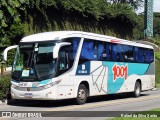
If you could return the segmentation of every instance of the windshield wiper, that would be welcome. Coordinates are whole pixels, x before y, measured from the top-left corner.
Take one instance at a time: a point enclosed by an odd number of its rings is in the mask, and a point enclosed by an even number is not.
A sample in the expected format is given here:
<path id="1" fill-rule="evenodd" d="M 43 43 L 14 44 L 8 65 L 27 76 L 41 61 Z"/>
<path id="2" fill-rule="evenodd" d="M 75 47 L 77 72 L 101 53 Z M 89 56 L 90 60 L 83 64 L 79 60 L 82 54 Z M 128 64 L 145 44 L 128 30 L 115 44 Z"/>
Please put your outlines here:
<path id="1" fill-rule="evenodd" d="M 33 59 L 34 66 L 36 75 L 38 80 L 41 78 L 36 65 L 36 61 Z"/>

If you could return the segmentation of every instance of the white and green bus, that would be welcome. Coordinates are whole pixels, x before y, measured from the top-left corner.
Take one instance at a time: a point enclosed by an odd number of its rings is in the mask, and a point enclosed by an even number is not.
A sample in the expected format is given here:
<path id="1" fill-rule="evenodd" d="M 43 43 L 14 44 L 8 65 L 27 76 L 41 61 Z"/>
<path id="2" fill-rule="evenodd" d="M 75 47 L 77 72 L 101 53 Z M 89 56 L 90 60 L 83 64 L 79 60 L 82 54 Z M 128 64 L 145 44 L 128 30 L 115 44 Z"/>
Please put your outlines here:
<path id="1" fill-rule="evenodd" d="M 84 104 L 89 96 L 105 95 L 110 94 L 125 93 L 130 92 L 136 97 L 140 96 L 141 91 L 150 90 L 155 87 L 155 74 L 154 51 L 152 46 L 147 45 L 121 39 L 109 36 L 106 36 L 92 33 L 76 31 L 57 31 L 53 32 L 47 32 L 36 34 L 31 35 L 23 38 L 20 42 L 17 48 L 12 69 L 11 78 L 11 95 L 12 99 L 42 100 L 56 100 L 63 99 L 76 98 L 77 104 Z"/>

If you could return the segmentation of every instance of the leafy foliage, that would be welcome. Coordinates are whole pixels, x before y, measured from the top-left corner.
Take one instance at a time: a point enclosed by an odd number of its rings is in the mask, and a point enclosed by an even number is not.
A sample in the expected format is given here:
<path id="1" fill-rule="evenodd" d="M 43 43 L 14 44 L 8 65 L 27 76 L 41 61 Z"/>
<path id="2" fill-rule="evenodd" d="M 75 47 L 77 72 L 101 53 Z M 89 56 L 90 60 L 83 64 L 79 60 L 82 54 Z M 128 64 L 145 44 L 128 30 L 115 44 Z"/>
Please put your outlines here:
<path id="1" fill-rule="evenodd" d="M 159 55 L 158 56 L 159 61 L 156 61 L 155 67 L 156 65 L 155 73 L 155 77 L 156 87 L 159 87 L 160 89 L 160 53 L 156 53 L 157 55 L 155 56 Z"/>
<path id="2" fill-rule="evenodd" d="M 106 1 L 116 4 L 114 3 L 119 3 L 131 5 L 134 9 L 138 9 L 138 7 L 142 7 L 143 5 L 144 0 L 108 0 Z"/>
<path id="3" fill-rule="evenodd" d="M 8 66 L 11 67 L 13 63 L 15 54 L 16 53 L 16 49 L 13 49 L 8 52 L 8 57 L 7 55 L 8 58 L 6 59 L 8 59 L 6 64 L 7 68 Z"/>
<path id="4" fill-rule="evenodd" d="M 97 19 L 112 18 L 120 17 L 120 19 L 124 19 L 122 18 L 126 17 L 128 21 L 131 21 L 131 24 L 134 25 L 137 23 L 137 17 L 135 13 L 134 12 L 133 8 L 129 6 L 126 4 L 116 3 L 118 4 L 113 4 L 109 3 L 104 0 L 58 0 L 58 3 L 59 7 L 65 9 L 67 11 L 76 11 L 83 14 L 85 16 L 91 15 Z"/>
<path id="5" fill-rule="evenodd" d="M 156 52 L 155 54 L 155 58 L 160 61 L 160 52 Z"/>
<path id="6" fill-rule="evenodd" d="M 133 31 L 134 36 L 133 37 L 135 40 L 144 39 L 144 14 L 142 14 L 138 15 L 138 17 L 139 24 L 137 24 L 137 25 L 134 29 L 134 33 Z"/>
<path id="7" fill-rule="evenodd" d="M 7 97 L 7 95 L 10 85 L 10 76 L 0 76 L 0 100 L 2 100 L 2 99 Z"/>
<path id="8" fill-rule="evenodd" d="M 31 15 L 33 20 L 39 13 L 40 18 L 45 18 L 46 28 L 52 27 L 53 25 L 50 20 L 50 17 L 48 13 L 55 12 L 55 10 L 58 11 L 65 19 L 65 17 L 73 14 L 81 17 L 93 19 L 98 23 L 104 20 L 108 20 L 113 21 L 113 20 L 120 21 L 128 23 L 131 28 L 134 28 L 138 23 L 137 15 L 134 12 L 134 11 L 133 7 L 132 7 L 127 4 L 120 4 L 122 3 L 113 4 L 110 2 L 105 1 L 107 0 L 42 0 L 1 0 L 0 5 L 0 27 L 1 31 L 0 32 L 1 36 L 0 37 L 0 46 L 5 46 L 13 44 L 15 44 L 20 40 L 23 35 L 28 33 L 28 28 L 22 23 L 26 23 L 26 22 Z M 78 28 L 74 28 L 80 30 L 82 30 Z M 35 32 L 33 30 L 31 33 Z M 35 14 L 33 12 L 34 10 Z M 34 27 L 34 25 L 31 26 Z"/>
<path id="9" fill-rule="evenodd" d="M 154 13 L 154 34 L 155 38 L 156 36 L 160 36 L 160 13 Z"/>
<path id="10" fill-rule="evenodd" d="M 13 31 L 11 31 L 14 24 L 19 24 L 20 27 L 21 25 L 21 16 L 20 11 L 23 11 L 25 9 L 24 4 L 25 0 L 1 0 L 0 5 L 0 27 L 1 31 L 0 32 L 1 36 L 0 37 L 0 46 L 6 46 L 11 44 L 10 38 L 11 39 L 12 37 L 8 35 Z M 21 32 L 20 30 L 19 32 Z M 16 30 L 17 32 L 17 29 Z"/>
<path id="11" fill-rule="evenodd" d="M 152 38 L 154 43 L 158 45 L 160 45 L 160 40 L 159 42 L 160 38 L 160 13 L 156 12 L 154 12 L 153 23 L 154 27 L 153 25 L 153 38 Z M 138 23 L 134 29 L 134 33 L 133 31 L 134 37 L 133 35 L 134 39 L 143 39 L 144 37 L 144 13 L 140 13 L 142 14 L 138 15 L 138 18 L 137 18 L 139 22 L 139 25 Z"/>

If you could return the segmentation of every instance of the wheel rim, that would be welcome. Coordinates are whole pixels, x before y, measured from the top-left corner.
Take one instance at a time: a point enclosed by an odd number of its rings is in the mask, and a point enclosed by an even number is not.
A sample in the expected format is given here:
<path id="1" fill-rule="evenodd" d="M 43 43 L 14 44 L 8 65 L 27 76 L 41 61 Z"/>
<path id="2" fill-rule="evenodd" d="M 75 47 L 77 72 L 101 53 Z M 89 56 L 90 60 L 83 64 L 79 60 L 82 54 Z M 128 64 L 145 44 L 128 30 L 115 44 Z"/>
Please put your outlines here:
<path id="1" fill-rule="evenodd" d="M 137 96 L 138 95 L 140 94 L 140 87 L 138 83 L 136 86 L 136 92 L 135 90 Z"/>
<path id="2" fill-rule="evenodd" d="M 80 89 L 79 92 L 79 96 L 80 100 L 84 100 L 86 98 L 86 94 L 84 89 Z"/>

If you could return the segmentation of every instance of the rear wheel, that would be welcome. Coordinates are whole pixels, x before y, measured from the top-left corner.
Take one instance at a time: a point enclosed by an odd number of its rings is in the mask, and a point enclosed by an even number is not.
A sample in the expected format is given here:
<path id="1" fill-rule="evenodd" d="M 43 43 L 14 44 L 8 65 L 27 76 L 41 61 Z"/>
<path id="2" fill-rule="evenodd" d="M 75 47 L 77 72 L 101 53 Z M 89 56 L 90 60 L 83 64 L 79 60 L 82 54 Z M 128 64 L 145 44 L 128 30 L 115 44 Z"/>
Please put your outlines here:
<path id="1" fill-rule="evenodd" d="M 134 97 L 139 97 L 141 93 L 141 86 L 139 82 L 137 81 L 135 84 L 135 86 L 133 94 Z"/>
<path id="2" fill-rule="evenodd" d="M 76 103 L 80 105 L 85 103 L 87 99 L 88 95 L 88 90 L 84 84 L 80 84 L 80 86 L 79 86 L 76 100 Z"/>

